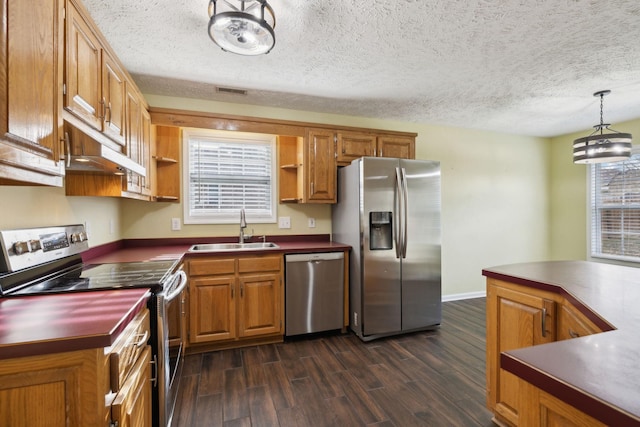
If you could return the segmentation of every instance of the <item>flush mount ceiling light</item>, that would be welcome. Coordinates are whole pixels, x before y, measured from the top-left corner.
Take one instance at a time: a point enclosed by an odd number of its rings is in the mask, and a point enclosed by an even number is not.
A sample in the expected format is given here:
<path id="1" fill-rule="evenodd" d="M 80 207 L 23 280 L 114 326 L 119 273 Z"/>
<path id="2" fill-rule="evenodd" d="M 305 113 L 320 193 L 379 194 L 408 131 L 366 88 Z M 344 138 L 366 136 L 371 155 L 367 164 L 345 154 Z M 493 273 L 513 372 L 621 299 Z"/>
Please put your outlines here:
<path id="1" fill-rule="evenodd" d="M 269 53 L 275 44 L 275 16 L 273 10 L 266 0 L 209 0 L 209 13 L 210 19 L 208 29 L 209 34 L 212 40 L 225 51 L 243 55 L 257 55 Z"/>
<path id="2" fill-rule="evenodd" d="M 594 126 L 594 132 L 590 135 L 586 137 L 576 139 L 573 143 L 573 159 L 575 164 L 605 163 L 625 160 L 631 156 L 632 142 L 632 135 L 628 133 L 621 133 L 609 128 L 610 124 L 603 123 L 603 97 L 611 92 L 610 90 L 603 90 L 592 94 L 600 97 L 600 124 Z M 605 130 L 611 133 L 604 133 Z"/>

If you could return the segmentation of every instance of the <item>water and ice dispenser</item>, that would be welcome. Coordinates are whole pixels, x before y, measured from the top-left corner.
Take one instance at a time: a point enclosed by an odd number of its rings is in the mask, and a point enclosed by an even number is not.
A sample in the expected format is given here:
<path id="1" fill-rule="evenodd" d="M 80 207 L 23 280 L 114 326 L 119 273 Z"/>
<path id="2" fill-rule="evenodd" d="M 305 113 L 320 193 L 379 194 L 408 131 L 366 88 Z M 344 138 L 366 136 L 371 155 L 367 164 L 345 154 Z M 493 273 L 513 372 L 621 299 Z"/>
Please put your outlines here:
<path id="1" fill-rule="evenodd" d="M 370 250 L 389 250 L 393 248 L 393 235 L 392 212 L 382 211 L 377 211 L 369 213 L 369 234 Z"/>

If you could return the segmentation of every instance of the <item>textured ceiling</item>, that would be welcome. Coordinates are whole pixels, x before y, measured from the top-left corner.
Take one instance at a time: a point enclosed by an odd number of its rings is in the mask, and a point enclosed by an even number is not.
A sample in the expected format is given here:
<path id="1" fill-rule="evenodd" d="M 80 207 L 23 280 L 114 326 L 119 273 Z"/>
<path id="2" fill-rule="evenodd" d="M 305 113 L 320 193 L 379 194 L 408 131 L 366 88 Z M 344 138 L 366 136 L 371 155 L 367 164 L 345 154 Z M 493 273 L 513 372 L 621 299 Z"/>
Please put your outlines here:
<path id="1" fill-rule="evenodd" d="M 615 123 L 640 117 L 640 1 L 632 0 L 270 0 L 276 16 L 276 47 L 267 55 L 249 57 L 223 52 L 208 37 L 208 0 L 82 0 L 100 28 L 144 93 L 270 106 L 301 110 L 482 129 L 534 136 L 553 136 L 576 131 L 588 131 L 599 122 L 599 100 L 591 95 L 598 90 L 613 90 L 604 100 L 604 122 Z M 247 96 L 216 93 L 215 86 L 247 89 Z"/>

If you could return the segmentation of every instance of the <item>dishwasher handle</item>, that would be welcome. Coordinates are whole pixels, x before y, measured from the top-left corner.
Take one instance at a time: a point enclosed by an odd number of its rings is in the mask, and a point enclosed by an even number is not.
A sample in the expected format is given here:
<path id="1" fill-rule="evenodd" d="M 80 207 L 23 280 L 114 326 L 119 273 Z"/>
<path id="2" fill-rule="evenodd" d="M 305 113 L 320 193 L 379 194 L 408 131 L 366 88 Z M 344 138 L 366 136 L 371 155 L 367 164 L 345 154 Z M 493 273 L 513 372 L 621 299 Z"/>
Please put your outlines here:
<path id="1" fill-rule="evenodd" d="M 327 252 L 325 253 L 316 253 L 294 254 L 289 254 L 285 255 L 285 263 L 296 262 L 311 262 L 318 261 L 339 260 L 344 259 L 344 252 Z"/>

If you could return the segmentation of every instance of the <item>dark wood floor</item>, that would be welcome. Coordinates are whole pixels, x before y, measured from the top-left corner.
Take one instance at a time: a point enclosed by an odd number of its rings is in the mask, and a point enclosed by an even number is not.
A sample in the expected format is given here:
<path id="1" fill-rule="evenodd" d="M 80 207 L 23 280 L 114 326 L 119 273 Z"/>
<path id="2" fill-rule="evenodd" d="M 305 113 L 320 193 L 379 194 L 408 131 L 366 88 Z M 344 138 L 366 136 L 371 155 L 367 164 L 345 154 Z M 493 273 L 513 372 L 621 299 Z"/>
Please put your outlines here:
<path id="1" fill-rule="evenodd" d="M 485 298 L 443 303 L 443 324 L 436 331 L 422 332 L 363 343 L 353 334 L 341 334 L 286 341 L 284 343 L 187 356 L 184 368 L 173 427 L 218 426 L 280 426 L 284 427 L 317 426 L 493 426 L 490 413 L 485 407 Z"/>

